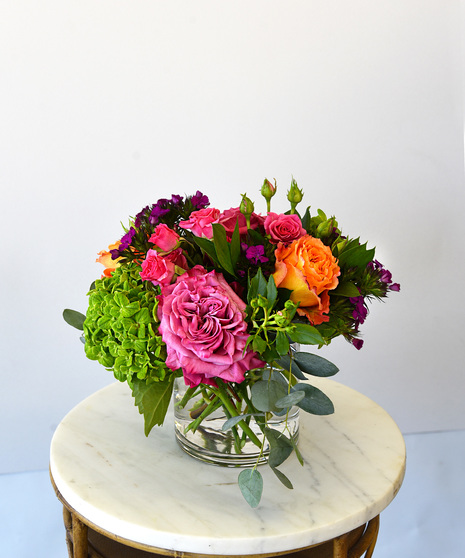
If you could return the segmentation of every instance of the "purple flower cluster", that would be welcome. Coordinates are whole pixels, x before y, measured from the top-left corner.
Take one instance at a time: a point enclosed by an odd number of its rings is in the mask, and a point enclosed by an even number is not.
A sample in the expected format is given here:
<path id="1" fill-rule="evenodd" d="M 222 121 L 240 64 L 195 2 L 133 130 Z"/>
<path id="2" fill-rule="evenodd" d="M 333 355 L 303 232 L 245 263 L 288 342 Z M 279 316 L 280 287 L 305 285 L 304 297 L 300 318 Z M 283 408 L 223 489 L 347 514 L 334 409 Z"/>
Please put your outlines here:
<path id="1" fill-rule="evenodd" d="M 126 250 L 131 244 L 133 239 L 136 234 L 136 231 L 132 226 L 127 233 L 122 237 L 121 242 L 118 248 L 110 251 L 112 259 L 114 260 L 121 256 L 124 250 Z"/>
<path id="2" fill-rule="evenodd" d="M 196 194 L 191 198 L 191 202 L 194 208 L 197 210 L 203 209 L 209 205 L 209 198 L 198 190 L 197 190 Z"/>
<path id="3" fill-rule="evenodd" d="M 367 265 L 368 269 L 378 272 L 379 276 L 381 282 L 385 283 L 387 286 L 387 290 L 399 292 L 400 290 L 400 283 L 392 283 L 392 275 L 390 271 L 384 268 L 384 267 L 378 260 L 374 260 Z"/>

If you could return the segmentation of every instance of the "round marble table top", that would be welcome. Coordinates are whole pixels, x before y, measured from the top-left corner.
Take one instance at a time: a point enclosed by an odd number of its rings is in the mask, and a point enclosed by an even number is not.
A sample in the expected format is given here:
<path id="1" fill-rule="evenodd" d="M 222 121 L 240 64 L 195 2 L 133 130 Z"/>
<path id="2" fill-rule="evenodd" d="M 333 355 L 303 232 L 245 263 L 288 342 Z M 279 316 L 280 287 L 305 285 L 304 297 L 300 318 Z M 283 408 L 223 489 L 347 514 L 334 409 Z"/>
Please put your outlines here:
<path id="1" fill-rule="evenodd" d="M 284 488 L 267 465 L 259 467 L 265 481 L 261 504 L 255 509 L 250 508 L 241 494 L 236 480 L 240 469 L 219 467 L 198 461 L 183 452 L 175 441 L 172 412 L 168 412 L 164 426 L 154 428 L 147 439 L 144 434 L 143 423 L 126 384 L 114 383 L 90 396 L 73 409 L 59 425 L 52 439 L 50 469 L 57 488 L 69 505 L 92 524 L 109 533 L 141 545 L 190 553 L 222 555 L 261 554 L 289 551 L 329 540 L 362 525 L 380 513 L 392 500 L 401 486 L 405 468 L 405 447 L 402 435 L 389 415 L 374 402 L 354 390 L 328 379 L 312 378 L 311 383 L 324 391 L 334 403 L 335 413 L 327 417 L 315 416 L 302 412 L 299 446 L 305 462 L 303 468 L 293 454 L 280 468 L 293 483 L 294 490 Z"/>

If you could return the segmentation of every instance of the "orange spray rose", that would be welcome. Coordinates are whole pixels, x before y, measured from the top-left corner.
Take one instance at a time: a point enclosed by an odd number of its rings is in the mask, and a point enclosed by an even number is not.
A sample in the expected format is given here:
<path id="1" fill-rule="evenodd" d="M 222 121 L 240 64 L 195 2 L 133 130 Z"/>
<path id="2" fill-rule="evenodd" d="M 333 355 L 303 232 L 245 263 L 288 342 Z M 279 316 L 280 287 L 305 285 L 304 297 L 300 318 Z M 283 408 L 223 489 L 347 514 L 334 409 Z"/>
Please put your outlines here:
<path id="1" fill-rule="evenodd" d="M 98 253 L 99 257 L 95 261 L 102 264 L 105 268 L 104 272 L 102 277 L 110 277 L 112 272 L 119 266 L 118 261 L 122 258 L 118 258 L 113 261 L 110 251 L 117 249 L 121 242 L 122 241 L 117 241 L 117 242 L 108 246 L 108 251 L 103 250 Z"/>
<path id="2" fill-rule="evenodd" d="M 280 242 L 275 252 L 276 260 L 275 271 L 273 275 L 277 287 L 285 288 L 292 291 L 290 298 L 292 302 L 300 304 L 297 310 L 299 315 L 306 316 L 312 324 L 316 325 L 328 321 L 329 303 L 329 291 L 337 287 L 340 270 L 337 261 L 331 252 L 330 248 L 324 245 L 322 241 L 309 235 L 305 235 L 286 246 Z"/>

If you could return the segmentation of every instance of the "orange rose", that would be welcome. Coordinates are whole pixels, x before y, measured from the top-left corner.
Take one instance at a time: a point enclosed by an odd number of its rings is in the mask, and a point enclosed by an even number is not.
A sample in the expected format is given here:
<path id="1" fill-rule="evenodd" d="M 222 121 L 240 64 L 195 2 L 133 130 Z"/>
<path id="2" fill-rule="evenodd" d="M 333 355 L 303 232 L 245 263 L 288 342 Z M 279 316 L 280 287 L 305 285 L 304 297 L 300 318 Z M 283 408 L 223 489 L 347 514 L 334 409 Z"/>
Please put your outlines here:
<path id="1" fill-rule="evenodd" d="M 336 259 L 332 254 L 330 248 L 323 244 L 322 241 L 309 235 L 305 235 L 286 246 L 280 242 L 275 252 L 276 260 L 275 271 L 273 275 L 277 287 L 285 288 L 293 291 L 289 299 L 295 303 L 300 303 L 297 311 L 299 315 L 305 315 L 312 324 L 316 325 L 329 320 L 329 291 L 337 287 L 340 270 Z"/>
<path id="2" fill-rule="evenodd" d="M 117 262 L 122 258 L 118 258 L 113 261 L 110 251 L 118 248 L 122 241 L 117 241 L 117 242 L 108 246 L 108 251 L 103 250 L 98 253 L 99 257 L 95 261 L 102 264 L 105 268 L 104 272 L 102 277 L 107 276 L 105 277 L 110 277 L 112 272 L 120 265 Z"/>

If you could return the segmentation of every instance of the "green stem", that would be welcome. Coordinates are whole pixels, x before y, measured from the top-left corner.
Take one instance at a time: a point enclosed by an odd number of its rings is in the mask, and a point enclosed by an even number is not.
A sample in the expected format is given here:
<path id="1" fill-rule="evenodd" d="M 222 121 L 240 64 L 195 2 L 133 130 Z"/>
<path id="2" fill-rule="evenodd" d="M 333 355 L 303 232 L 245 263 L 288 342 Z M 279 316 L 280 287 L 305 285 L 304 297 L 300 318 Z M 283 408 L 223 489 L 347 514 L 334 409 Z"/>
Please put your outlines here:
<path id="1" fill-rule="evenodd" d="M 232 416 L 240 416 L 236 408 L 229 398 L 226 390 L 222 381 L 217 377 L 216 380 L 218 387 L 216 393 L 221 400 L 222 404 L 228 411 Z M 252 442 L 258 447 L 261 447 L 262 444 L 256 435 L 252 430 L 245 422 L 243 419 L 238 424 L 247 435 Z"/>

